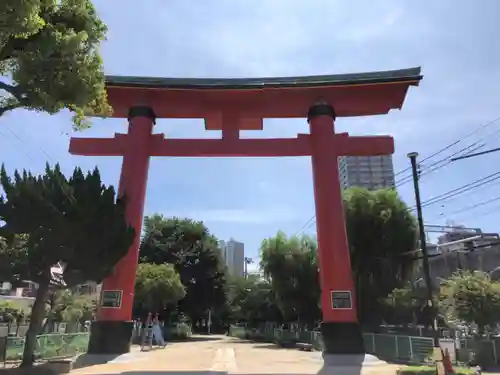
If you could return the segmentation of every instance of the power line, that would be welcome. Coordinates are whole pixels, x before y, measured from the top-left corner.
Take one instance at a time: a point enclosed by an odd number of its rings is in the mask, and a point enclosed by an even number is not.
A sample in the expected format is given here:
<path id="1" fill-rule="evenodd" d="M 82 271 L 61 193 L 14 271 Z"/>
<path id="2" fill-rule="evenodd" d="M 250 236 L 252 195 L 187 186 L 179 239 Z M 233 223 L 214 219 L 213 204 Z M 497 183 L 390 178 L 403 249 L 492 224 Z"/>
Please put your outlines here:
<path id="1" fill-rule="evenodd" d="M 431 164 L 424 169 L 419 175 L 420 177 L 440 169 L 454 161 L 452 158 L 457 155 L 461 156 L 474 155 L 470 152 L 476 151 L 486 145 L 483 143 L 479 144 L 481 140 L 474 142 L 449 156 Z M 424 162 L 434 157 L 439 155 L 488 127 L 500 120 L 500 116 L 478 127 L 474 130 L 463 137 L 447 145 L 430 155 L 426 157 L 419 162 L 419 167 Z M 298 235 L 315 223 L 315 214 L 296 232 L 295 236 Z M 395 183 L 395 188 L 399 187 L 413 180 L 411 173 L 409 176 L 403 177 L 399 181 Z M 396 177 L 411 170 L 411 167 L 407 167 L 393 175 Z M 463 152 L 465 153 L 462 155 L 458 155 Z M 422 207 L 426 207 L 423 205 L 427 202 L 424 202 Z M 456 157 L 455 160 L 459 160 Z M 437 164 L 445 163 L 441 165 Z"/>
<path id="2" fill-rule="evenodd" d="M 489 150 L 477 153 L 460 156 L 455 158 L 451 159 L 452 162 L 455 161 L 467 158 L 469 158 L 486 154 L 495 152 L 500 151 L 500 148 L 495 148 Z"/>
<path id="3" fill-rule="evenodd" d="M 294 235 L 295 236 L 297 236 L 301 234 L 304 230 L 308 229 L 311 225 L 315 224 L 316 220 L 315 221 L 316 216 L 314 214 Z"/>
<path id="4" fill-rule="evenodd" d="M 420 172 L 420 177 L 429 173 L 433 172 L 446 166 L 452 162 L 451 158 L 456 155 L 458 155 L 465 152 L 465 155 L 482 147 L 485 144 L 477 146 L 478 141 L 466 147 L 465 147 L 449 156 L 433 163 L 425 168 L 425 169 Z M 401 186 L 409 182 L 413 181 L 412 176 L 409 176 L 404 178 L 394 185 L 396 188 Z M 420 166 L 422 162 L 419 162 L 419 166 Z"/>
<path id="5" fill-rule="evenodd" d="M 435 197 L 431 198 L 426 201 L 422 203 L 422 207 L 427 207 L 437 203 L 451 198 L 464 193 L 483 186 L 489 183 L 500 179 L 500 171 L 492 174 L 472 182 L 466 184 L 454 189 L 450 190 Z M 414 205 L 411 209 L 412 211 L 415 207 Z"/>
<path id="6" fill-rule="evenodd" d="M 474 130 L 463 137 L 449 144 L 425 158 L 419 162 L 422 163 L 442 153 L 467 139 L 490 126 L 500 120 L 500 117 L 498 117 L 480 126 Z M 395 174 L 395 177 L 401 174 L 410 170 L 410 167 L 409 167 Z M 468 148 L 479 143 L 485 139 L 483 138 L 465 148 Z M 411 175 L 402 178 L 402 180 L 411 179 Z M 480 144 L 476 150 L 481 148 L 485 146 L 485 144 Z M 462 151 L 459 151 L 449 157 L 455 156 Z M 490 136 L 497 132 L 500 132 L 498 128 L 497 130 L 493 132 Z M 435 164 L 433 164 L 429 167 L 431 167 Z"/>
<path id="7" fill-rule="evenodd" d="M 489 215 L 497 213 L 500 211 L 500 206 L 495 206 L 493 209 L 486 211 L 482 213 L 480 213 L 481 217 L 489 216 Z M 465 217 L 470 217 L 468 216 L 467 216 Z"/>
<path id="8" fill-rule="evenodd" d="M 472 205 L 470 205 L 452 212 L 445 215 L 447 216 L 454 215 L 460 213 L 465 212 L 476 209 L 477 208 L 500 200 L 500 197 L 496 197 L 491 199 Z"/>
<path id="9" fill-rule="evenodd" d="M 470 191 L 474 189 L 479 188 L 494 181 L 500 180 L 500 172 L 496 172 L 489 175 L 446 192 L 434 197 L 427 200 L 422 203 L 422 208 L 426 208 L 435 204 L 452 198 Z M 316 222 L 314 214 L 301 228 L 295 235 L 298 235 L 311 226 Z M 411 211 L 415 209 L 415 205 L 407 209 Z M 500 197 L 497 199 L 500 200 Z"/>
<path id="10" fill-rule="evenodd" d="M 6 135 L 1 130 L 6 129 L 16 140 L 18 142 L 22 145 L 25 146 L 25 141 L 8 125 L 10 124 L 6 124 L 6 126 L 0 128 L 0 134 Z M 25 153 L 27 158 L 34 163 L 35 163 L 36 156 L 32 156 L 31 152 L 26 151 L 30 149 L 29 147 L 22 147 L 22 151 Z M 53 162 L 55 161 L 54 160 L 45 150 L 38 142 L 36 144 L 38 148 L 38 152 L 39 151 L 44 155 L 45 155 L 47 159 L 52 161 Z"/>

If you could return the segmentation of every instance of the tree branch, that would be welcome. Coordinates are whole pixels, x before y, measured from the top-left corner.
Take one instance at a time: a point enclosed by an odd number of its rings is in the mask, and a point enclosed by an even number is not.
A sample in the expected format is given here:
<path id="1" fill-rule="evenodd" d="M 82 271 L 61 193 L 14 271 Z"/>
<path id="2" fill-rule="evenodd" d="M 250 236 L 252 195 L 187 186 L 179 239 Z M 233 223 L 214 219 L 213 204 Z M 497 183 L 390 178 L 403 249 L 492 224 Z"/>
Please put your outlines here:
<path id="1" fill-rule="evenodd" d="M 13 96 L 19 101 L 23 100 L 22 99 L 21 93 L 17 86 L 10 85 L 8 84 L 0 81 L 0 90 L 3 90 L 7 92 Z"/>

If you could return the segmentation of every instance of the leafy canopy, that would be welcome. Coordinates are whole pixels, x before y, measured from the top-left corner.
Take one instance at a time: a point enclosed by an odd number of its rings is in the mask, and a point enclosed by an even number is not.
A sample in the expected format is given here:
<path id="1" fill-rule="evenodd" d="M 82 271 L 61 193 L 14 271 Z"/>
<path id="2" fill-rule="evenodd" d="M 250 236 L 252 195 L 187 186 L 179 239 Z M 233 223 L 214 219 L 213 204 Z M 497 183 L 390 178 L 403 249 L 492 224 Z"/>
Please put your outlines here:
<path id="1" fill-rule="evenodd" d="M 413 272 L 415 260 L 407 254 L 415 250 L 416 238 L 416 222 L 407 207 L 394 190 L 369 191 L 365 189 L 354 188 L 346 191 L 344 195 L 344 207 L 352 267 L 356 288 L 358 310 L 361 320 L 365 323 L 379 323 L 383 312 L 382 302 L 395 288 L 402 287 Z M 319 317 L 319 303 L 320 287 L 318 283 L 318 266 L 316 254 L 316 241 L 306 236 L 300 237 L 288 237 L 280 231 L 276 236 L 264 240 L 261 245 L 261 267 L 269 278 L 280 308 L 286 320 L 299 319 L 303 322 L 312 322 Z"/>
<path id="2" fill-rule="evenodd" d="M 479 271 L 461 271 L 456 273 L 450 278 L 446 280 L 441 284 L 440 299 L 440 307 L 443 313 L 450 319 L 477 325 L 481 334 L 487 326 L 493 327 L 500 322 L 500 283 L 492 281 L 487 273 Z"/>
<path id="3" fill-rule="evenodd" d="M 58 290 L 50 297 L 50 308 L 47 315 L 48 319 L 53 322 L 82 323 L 92 319 L 95 312 L 97 302 L 91 296 L 83 294 L 81 295 L 74 293 L 69 290 Z"/>
<path id="4" fill-rule="evenodd" d="M 385 297 L 396 288 L 402 287 L 415 270 L 416 263 L 411 251 L 415 250 L 417 234 L 416 220 L 406 205 L 400 198 L 394 189 L 384 189 L 373 191 L 360 188 L 353 188 L 344 191 L 344 207 L 353 274 L 357 288 L 357 294 L 358 310 L 362 321 L 375 319 L 380 308 L 380 300 Z"/>
<path id="5" fill-rule="evenodd" d="M 298 237 L 294 236 L 287 238 L 283 232 L 278 232 L 276 236 L 263 240 L 260 250 L 261 254 L 261 266 L 266 276 L 270 278 L 272 287 L 276 295 L 277 302 L 284 317 L 289 320 L 300 319 L 306 323 L 313 324 L 320 318 L 319 302 L 320 290 L 318 280 L 317 248 L 315 240 L 307 236 Z"/>
<path id="6" fill-rule="evenodd" d="M 90 0 L 1 0 L 0 5 L 0 76 L 5 77 L 0 82 L 0 112 L 0 116 L 6 112 L 18 108 L 23 108 L 55 114 L 65 108 L 74 112 L 74 128 L 79 129 L 89 126 L 85 120 L 84 113 L 100 115 L 109 114 L 111 109 L 107 102 L 102 61 L 98 49 L 100 42 L 105 39 L 106 27 L 97 15 L 96 11 Z"/>
<path id="7" fill-rule="evenodd" d="M 138 265 L 135 286 L 135 303 L 141 310 L 149 312 L 160 312 L 169 305 L 176 303 L 185 296 L 186 292 L 184 287 L 181 282 L 179 275 L 171 264 L 153 264 L 143 263 Z"/>
<path id="8" fill-rule="evenodd" d="M 186 289 L 186 296 L 179 302 L 179 310 L 194 321 L 206 315 L 207 311 L 222 306 L 226 299 L 226 284 L 224 264 L 221 259 L 220 251 L 217 239 L 211 234 L 202 222 L 178 218 L 165 218 L 161 215 L 156 214 L 145 218 L 144 233 L 140 249 L 140 263 L 166 264 L 172 264 L 180 276 L 182 283 Z"/>
<path id="9" fill-rule="evenodd" d="M 98 282 L 111 273 L 114 266 L 126 253 L 135 235 L 133 228 L 129 227 L 125 220 L 125 200 L 121 199 L 116 201 L 114 188 L 103 186 L 98 169 L 86 175 L 77 167 L 68 180 L 62 173 L 58 164 L 52 170 L 48 165 L 44 175 L 35 176 L 24 170 L 21 174 L 16 170 L 13 178 L 9 177 L 3 166 L 0 172 L 0 182 L 5 193 L 0 199 L 0 220 L 6 223 L 0 229 L 0 235 L 6 239 L 8 244 L 0 254 L 0 263 L 8 262 L 13 270 L 10 276 L 14 279 L 30 280 L 39 283 L 46 284 L 52 279 L 51 268 L 58 263 L 64 264 L 64 279 L 68 286 L 80 284 L 90 280 Z"/>
<path id="10" fill-rule="evenodd" d="M 0 222 L 4 223 L 0 228 L 0 236 L 6 238 L 7 244 L 0 253 L 0 264 L 5 261 L 13 265 L 14 272 L 9 276 L 23 280 L 28 280 L 38 283 L 26 338 L 21 366 L 26 367 L 32 366 L 36 344 L 36 336 L 42 327 L 45 310 L 45 304 L 53 277 L 50 269 L 58 263 L 63 265 L 65 286 L 71 286 L 90 281 L 99 282 L 111 273 L 114 266 L 127 252 L 135 236 L 133 228 L 129 227 L 125 219 L 125 202 L 122 198 L 116 201 L 114 187 L 106 187 L 101 182 L 100 174 L 97 169 L 86 175 L 77 167 L 69 179 L 63 175 L 58 164 L 53 170 L 47 165 L 44 175 L 35 176 L 25 170 L 21 173 L 15 170 L 13 178 L 9 177 L 3 165 L 0 171 L 0 180 L 4 193 L 0 198 Z"/>

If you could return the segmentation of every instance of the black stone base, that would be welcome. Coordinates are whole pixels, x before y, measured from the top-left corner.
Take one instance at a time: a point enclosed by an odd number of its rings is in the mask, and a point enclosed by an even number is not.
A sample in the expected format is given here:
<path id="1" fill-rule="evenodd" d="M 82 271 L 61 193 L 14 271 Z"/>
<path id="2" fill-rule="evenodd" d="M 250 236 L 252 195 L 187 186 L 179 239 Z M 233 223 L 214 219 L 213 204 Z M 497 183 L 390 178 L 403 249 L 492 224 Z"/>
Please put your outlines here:
<path id="1" fill-rule="evenodd" d="M 358 323 L 332 322 L 323 322 L 321 328 L 323 343 L 323 353 L 328 354 L 365 354 L 365 350 L 363 337 L 360 325 Z"/>
<path id="2" fill-rule="evenodd" d="M 94 321 L 91 326 L 90 337 L 87 354 L 124 354 L 130 352 L 133 327 L 133 321 Z"/>

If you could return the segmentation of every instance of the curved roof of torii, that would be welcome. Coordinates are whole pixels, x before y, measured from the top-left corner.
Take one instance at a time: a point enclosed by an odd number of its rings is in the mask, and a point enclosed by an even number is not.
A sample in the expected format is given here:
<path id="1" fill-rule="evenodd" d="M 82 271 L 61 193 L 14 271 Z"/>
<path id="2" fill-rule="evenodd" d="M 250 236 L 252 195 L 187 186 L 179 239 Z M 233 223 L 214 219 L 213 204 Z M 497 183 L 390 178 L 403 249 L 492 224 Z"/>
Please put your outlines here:
<path id="1" fill-rule="evenodd" d="M 333 105 L 338 117 L 384 114 L 390 110 L 401 108 L 409 86 L 416 86 L 422 78 L 420 67 L 408 69 L 350 74 L 268 78 L 169 78 L 114 76 L 105 76 L 109 100 L 114 109 L 113 117 L 127 117 L 129 108 L 138 105 L 146 105 L 152 107 L 158 118 L 205 118 L 207 129 L 219 129 L 225 117 L 240 120 L 239 129 L 261 129 L 263 118 L 289 118 L 306 117 L 309 107 L 319 100 L 328 102 Z"/>

